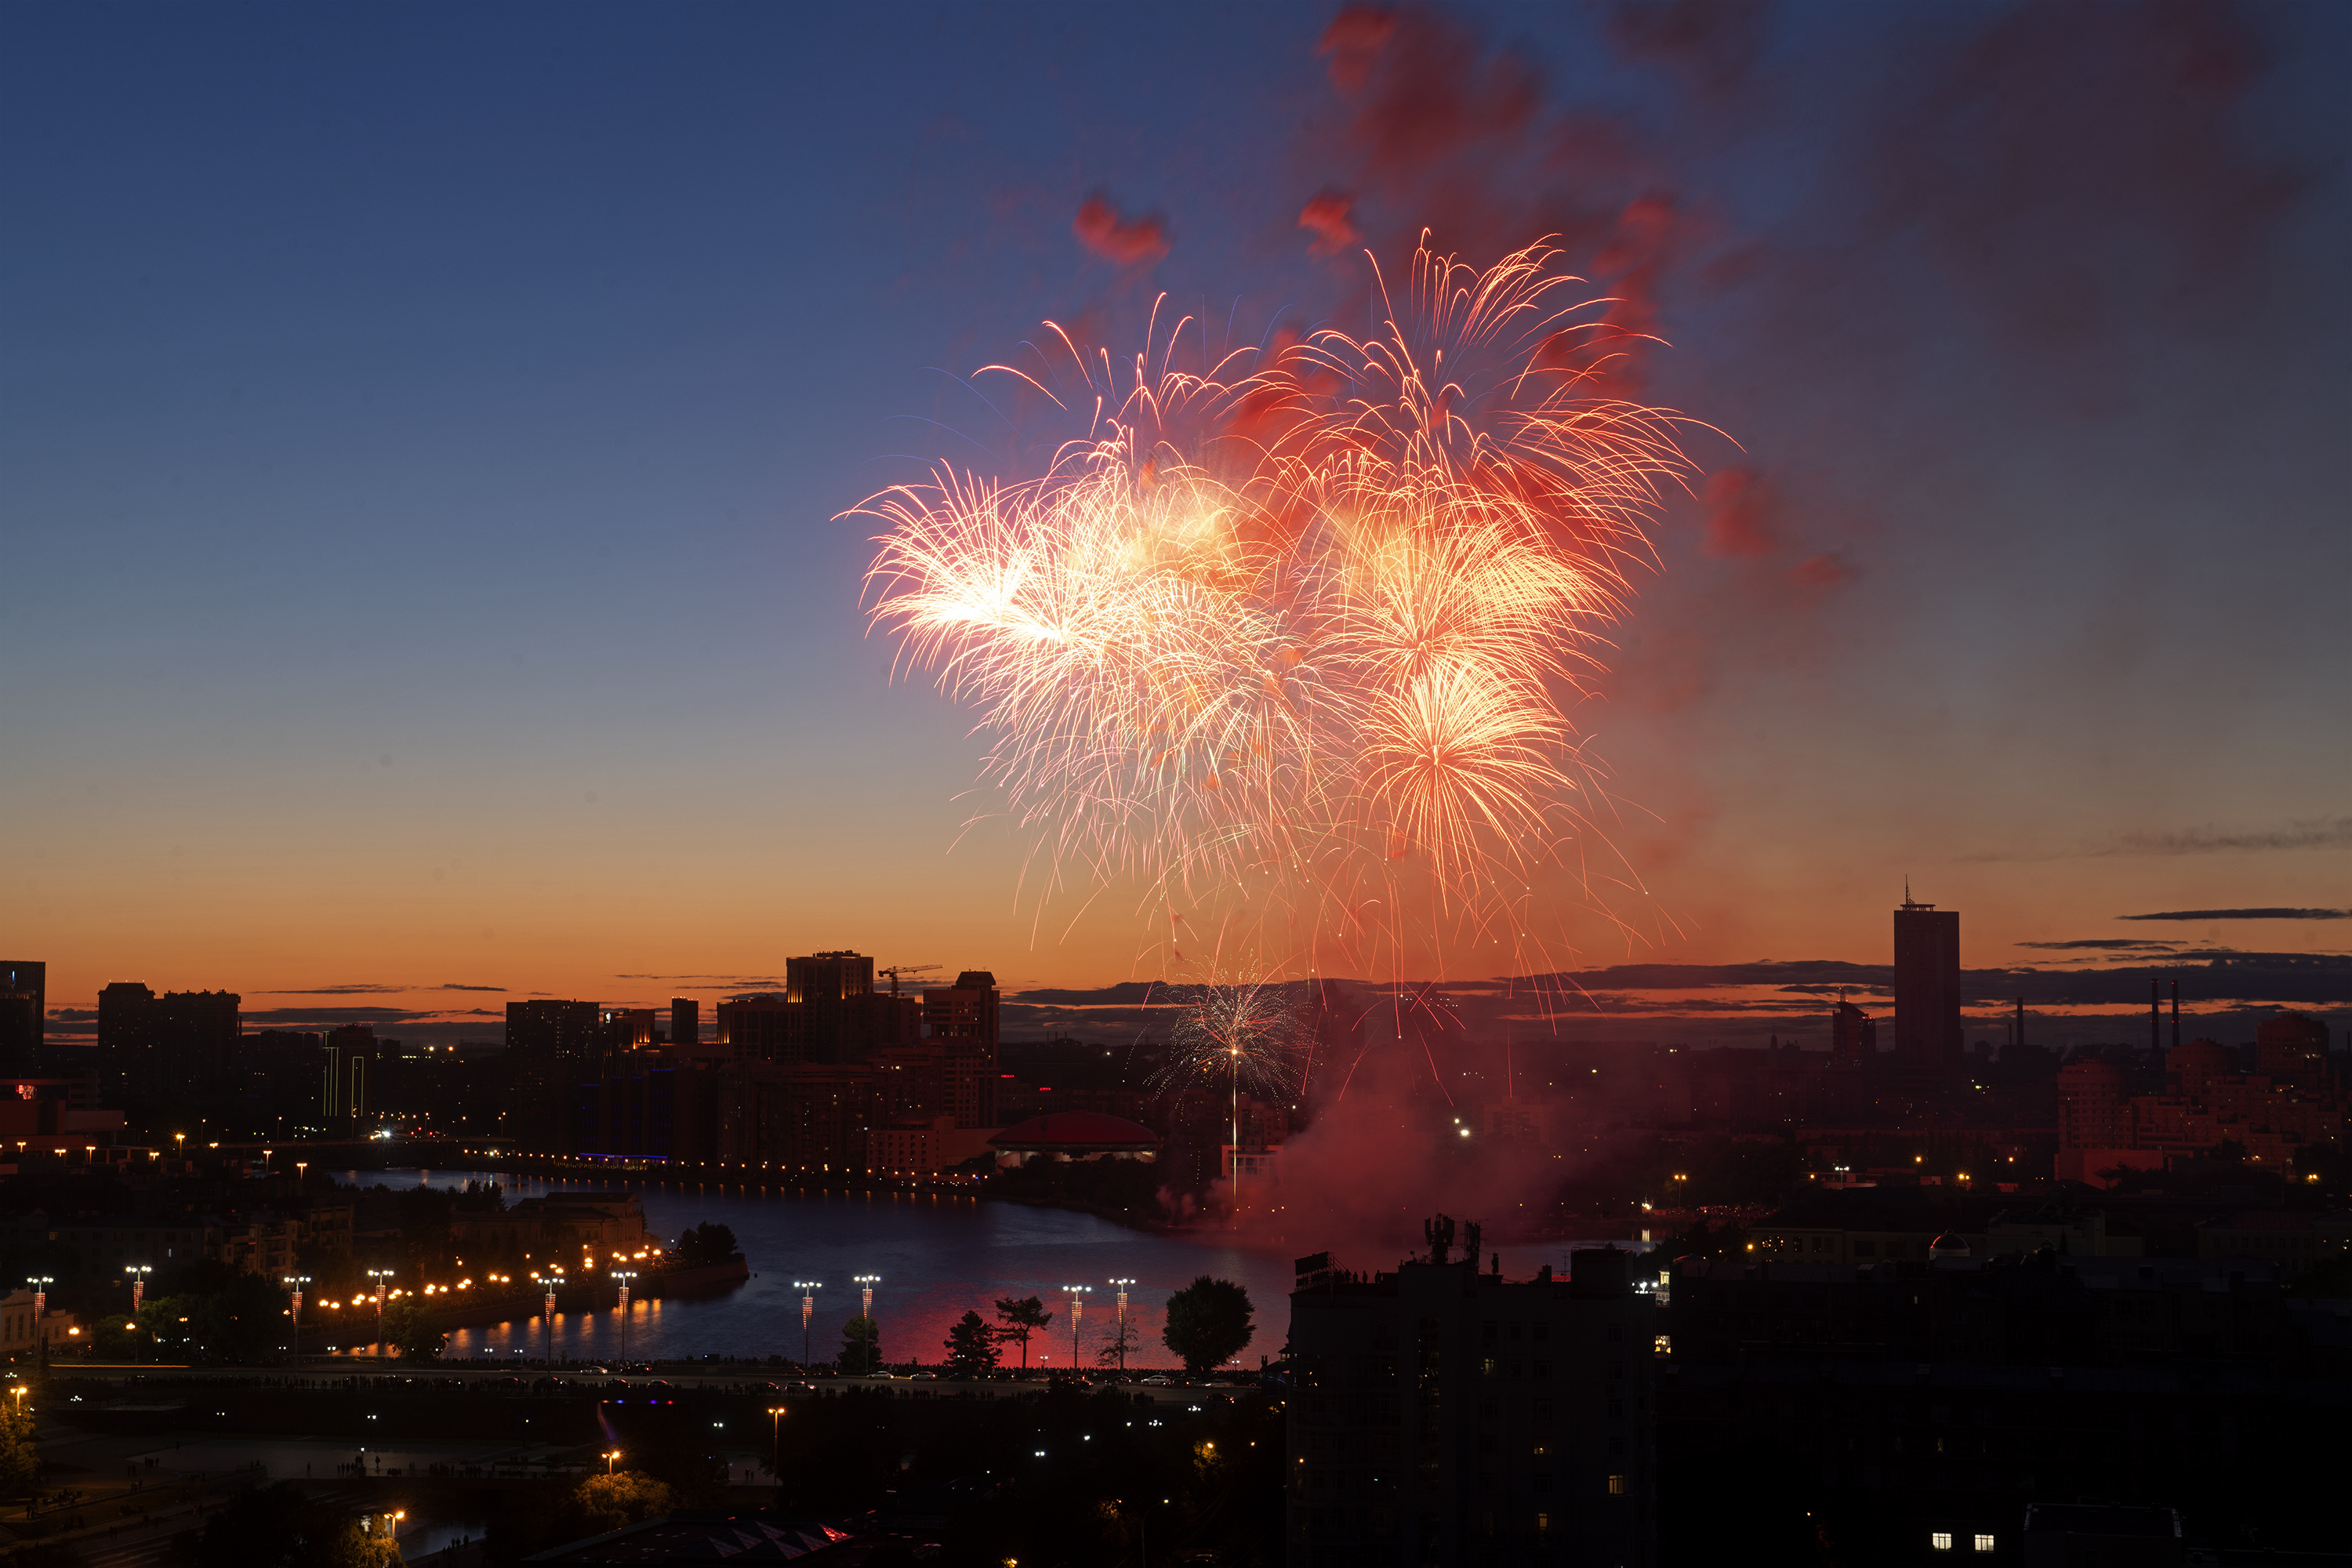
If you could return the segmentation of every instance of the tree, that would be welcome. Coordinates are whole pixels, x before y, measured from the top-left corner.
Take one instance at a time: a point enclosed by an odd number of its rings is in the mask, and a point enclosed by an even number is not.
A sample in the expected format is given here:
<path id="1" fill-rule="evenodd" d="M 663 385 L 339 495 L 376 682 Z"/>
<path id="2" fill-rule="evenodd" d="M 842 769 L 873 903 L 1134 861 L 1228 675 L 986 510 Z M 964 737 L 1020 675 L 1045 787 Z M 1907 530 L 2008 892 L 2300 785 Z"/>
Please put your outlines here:
<path id="1" fill-rule="evenodd" d="M 412 1265 L 425 1274 L 445 1270 L 454 1256 L 452 1220 L 456 1199 L 451 1192 L 428 1187 L 419 1187 L 402 1192 L 396 1201 L 402 1247 Z"/>
<path id="2" fill-rule="evenodd" d="M 723 1224 L 705 1222 L 680 1235 L 672 1250 L 673 1260 L 679 1267 L 690 1268 L 727 1262 L 738 1254 L 739 1247 L 731 1228 Z"/>
<path id="3" fill-rule="evenodd" d="M 151 1359 L 149 1336 L 134 1319 L 125 1314 L 111 1314 L 101 1319 L 93 1326 L 92 1351 L 100 1359 L 110 1361 L 131 1361 Z"/>
<path id="4" fill-rule="evenodd" d="M 431 1312 L 421 1299 L 414 1294 L 402 1296 L 387 1304 L 383 1312 L 385 1340 L 396 1346 L 404 1359 L 429 1361 L 438 1357 L 446 1342 L 446 1331 L 431 1323 Z"/>
<path id="5" fill-rule="evenodd" d="M 1254 1337 L 1253 1307 L 1244 1286 L 1203 1275 L 1169 1299 L 1163 1341 L 1184 1363 L 1189 1373 L 1198 1377 L 1243 1351 Z"/>
<path id="6" fill-rule="evenodd" d="M 945 1341 L 949 1369 L 957 1375 L 970 1377 L 982 1375 L 997 1365 L 1000 1358 L 996 1334 L 976 1310 L 969 1310 L 951 1328 Z"/>
<path id="7" fill-rule="evenodd" d="M 997 1315 L 1003 1326 L 998 1332 L 1001 1337 L 1017 1343 L 1021 1348 L 1021 1367 L 1025 1372 L 1029 1341 L 1032 1333 L 1045 1330 L 1052 1322 L 1053 1315 L 1045 1310 L 1039 1298 L 1034 1296 L 1022 1299 L 1000 1299 L 995 1304 Z"/>
<path id="8" fill-rule="evenodd" d="M 1127 1356 L 1140 1347 L 1140 1335 L 1133 1318 L 1121 1317 L 1114 1320 L 1113 1326 L 1103 1335 L 1103 1342 L 1097 1352 L 1098 1364 L 1125 1370 Z"/>
<path id="9" fill-rule="evenodd" d="M 844 1326 L 844 1338 L 840 1360 L 843 1372 L 873 1372 L 880 1366 L 879 1327 L 877 1321 L 866 1316 L 861 1315 L 850 1319 Z"/>
<path id="10" fill-rule="evenodd" d="M 0 1495 L 22 1496 L 34 1489 L 41 1465 L 35 1446 L 35 1418 L 20 1400 L 11 1399 L 0 1406 Z"/>
<path id="11" fill-rule="evenodd" d="M 676 1496 L 669 1486 L 640 1472 L 625 1470 L 611 1474 L 588 1477 L 576 1490 L 572 1500 L 581 1518 L 581 1527 L 585 1534 L 600 1534 L 673 1510 Z"/>
<path id="12" fill-rule="evenodd" d="M 208 1522 L 201 1537 L 190 1533 L 194 1568 L 389 1568 L 402 1560 L 392 1539 L 389 1515 L 378 1514 L 371 1530 L 343 1508 L 310 1500 L 291 1482 L 241 1492 Z"/>

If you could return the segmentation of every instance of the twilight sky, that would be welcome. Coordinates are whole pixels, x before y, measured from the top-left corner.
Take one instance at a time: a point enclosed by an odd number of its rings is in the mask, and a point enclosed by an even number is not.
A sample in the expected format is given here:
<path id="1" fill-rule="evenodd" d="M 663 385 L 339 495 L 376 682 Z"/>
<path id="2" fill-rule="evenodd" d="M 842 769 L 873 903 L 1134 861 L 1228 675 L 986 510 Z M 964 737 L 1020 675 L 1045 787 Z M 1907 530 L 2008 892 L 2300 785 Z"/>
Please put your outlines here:
<path id="1" fill-rule="evenodd" d="M 79 1010 L 110 979 L 240 990 L 250 1019 L 316 1019 L 347 1005 L 450 1020 L 533 993 L 643 1004 L 779 974 L 784 954 L 835 946 L 1063 988 L 1155 977 L 1130 899 L 1036 910 L 1015 897 L 1024 848 L 972 798 L 970 719 L 890 670 L 859 604 L 868 529 L 835 514 L 937 456 L 1019 473 L 1036 448 L 961 380 L 1054 318 L 1129 342 L 1160 290 L 1242 339 L 1361 310 L 1366 262 L 1298 223 L 1316 196 L 1388 259 L 1425 223 L 1472 261 L 1556 232 L 1577 268 L 1654 325 L 1646 394 L 1727 433 L 1693 437 L 1703 489 L 1662 519 L 1612 675 L 1580 716 L 1622 802 L 1614 846 L 1639 879 L 1572 923 L 1581 966 L 1884 961 L 1901 889 L 1961 910 L 1969 967 L 2352 951 L 2352 712 L 2343 604 L 2352 554 L 2341 461 L 2352 423 L 2347 80 L 2352 12 L 2327 6 L 1476 6 L 1379 16 L 1323 6 L 204 5 L 8 6 L 0 32 L 0 953 L 49 962 L 52 1006 Z"/>

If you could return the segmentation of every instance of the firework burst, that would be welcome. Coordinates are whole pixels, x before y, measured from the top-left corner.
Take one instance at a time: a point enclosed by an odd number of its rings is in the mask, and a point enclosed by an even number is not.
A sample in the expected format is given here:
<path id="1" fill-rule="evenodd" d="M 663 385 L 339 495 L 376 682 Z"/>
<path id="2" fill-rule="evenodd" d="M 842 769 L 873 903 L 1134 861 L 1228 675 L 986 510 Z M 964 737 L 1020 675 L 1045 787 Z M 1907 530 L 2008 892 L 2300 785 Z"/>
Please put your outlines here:
<path id="1" fill-rule="evenodd" d="M 1211 1085 L 1271 1100 L 1289 1094 L 1299 1084 L 1309 1032 L 1303 1008 L 1283 985 L 1268 984 L 1210 984 L 1184 988 L 1176 994 L 1181 1005 L 1173 1032 L 1170 1059 L 1154 1079 L 1155 1088 L 1176 1090 Z"/>
<path id="2" fill-rule="evenodd" d="M 1517 950 L 1528 872 L 1579 838 L 1589 777 L 1569 710 L 1595 670 L 1663 485 L 1685 474 L 1672 416 L 1600 395 L 1607 330 L 1586 321 L 1540 245 L 1479 272 L 1424 249 L 1415 257 L 1402 310 L 1381 292 L 1380 330 L 1360 339 L 1330 330 L 1191 373 L 1171 368 L 1189 318 L 1123 363 L 1055 333 L 1056 372 L 1005 368 L 1089 423 L 1037 479 L 1005 483 L 943 468 L 857 509 L 885 525 L 869 580 L 904 661 L 980 709 L 992 741 L 982 771 L 1050 855 L 1047 888 L 1131 877 L 1174 907 L 1227 899 L 1288 917 L 1358 960 L 1402 944 L 1408 917 Z"/>

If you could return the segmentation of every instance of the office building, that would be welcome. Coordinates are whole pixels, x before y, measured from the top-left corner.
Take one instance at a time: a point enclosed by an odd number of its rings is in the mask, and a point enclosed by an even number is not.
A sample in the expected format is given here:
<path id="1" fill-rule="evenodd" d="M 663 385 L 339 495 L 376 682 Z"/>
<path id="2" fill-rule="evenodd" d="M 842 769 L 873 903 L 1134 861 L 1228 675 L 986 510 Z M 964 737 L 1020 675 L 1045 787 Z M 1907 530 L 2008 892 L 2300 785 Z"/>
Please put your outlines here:
<path id="1" fill-rule="evenodd" d="M 379 1051 L 373 1024 L 347 1024 L 331 1028 L 324 1037 L 320 1113 L 329 1130 L 339 1130 L 366 1115 L 369 1076 Z"/>
<path id="2" fill-rule="evenodd" d="M 508 1003 L 506 1036 L 509 1047 L 527 1057 L 573 1061 L 593 1061 L 601 1054 L 604 1042 L 604 1010 L 594 1002 L 566 1000 L 539 1000 Z"/>
<path id="3" fill-rule="evenodd" d="M 1295 1384 L 1286 1405 L 1286 1559 L 1295 1568 L 1595 1563 L 1644 1568 L 1654 1561 L 1653 1358 L 1656 1330 L 1652 1297 L 1633 1289 L 1626 1254 L 1609 1247 L 1572 1253 L 1570 1277 L 1507 1281 L 1479 1258 L 1477 1226 L 1468 1226 L 1467 1257 L 1451 1260 L 1452 1221 L 1432 1221 L 1430 1255 L 1368 1277 L 1331 1269 L 1328 1253 L 1301 1259 L 1290 1321 Z"/>
<path id="4" fill-rule="evenodd" d="M 691 998 L 674 997 L 670 1000 L 668 1038 L 671 1045 L 691 1052 L 700 1042 L 700 1019 L 698 1001 Z"/>
<path id="5" fill-rule="evenodd" d="M 1942 1083 L 1958 1072 L 1963 1062 L 1964 1044 L 1961 1014 L 1958 912 L 1912 901 L 1906 892 L 1906 901 L 1894 913 L 1896 1068 L 1916 1088 Z"/>
<path id="6" fill-rule="evenodd" d="M 649 1047 L 656 1043 L 656 1010 L 650 1008 L 605 1007 L 599 1010 L 604 1049 L 622 1051 Z"/>
<path id="7" fill-rule="evenodd" d="M 999 1073 L 1001 995 L 991 971 L 961 972 L 954 986 L 927 989 L 922 1001 L 924 1031 L 929 1042 L 946 1050 L 947 1101 L 939 1109 L 954 1114 L 957 1127 L 967 1129 L 1002 1125 L 995 1100 Z"/>
<path id="8" fill-rule="evenodd" d="M 2337 1087 L 2324 1060 L 2325 1028 L 2299 1014 L 2283 1013 L 2263 1023 L 2258 1032 L 2257 1059 L 2275 1071 L 2239 1074 L 2229 1050 L 2211 1039 L 2195 1039 L 2164 1053 L 2165 1092 L 2133 1095 L 2124 1068 L 2106 1057 L 2087 1057 L 2067 1063 L 2057 1074 L 2060 1113 L 2055 1173 L 2062 1180 L 2105 1185 L 2116 1169 L 2158 1169 L 2171 1161 L 2234 1146 L 2255 1167 L 2291 1173 L 2305 1146 L 2339 1146 L 2352 1139 L 2352 1097 Z"/>
<path id="9" fill-rule="evenodd" d="M 1864 1068 L 1874 1063 L 1877 1049 L 1875 1023 L 1864 1010 L 1841 997 L 1834 1008 L 1832 1022 L 1832 1060 L 1835 1065 L 1845 1068 Z"/>
<path id="10" fill-rule="evenodd" d="M 727 1048 L 723 1054 L 735 1063 L 795 1064 L 808 1059 L 807 1010 L 802 1004 L 768 994 L 740 996 L 719 1002 L 716 1010 L 718 1044 Z"/>
<path id="11" fill-rule="evenodd" d="M 25 961 L 0 961 L 0 1076 L 34 1077 L 41 1071 L 46 1054 L 46 963 Z"/>
<path id="12" fill-rule="evenodd" d="M 604 1011 L 595 1001 L 535 1000 L 507 1004 L 507 1037 L 510 1115 L 507 1131 L 530 1151 L 562 1152 L 574 1148 L 574 1124 L 580 1082 L 599 1073 L 606 1036 Z"/>
<path id="13" fill-rule="evenodd" d="M 806 1012 L 805 1060 L 829 1064 L 848 1060 L 845 1000 L 873 994 L 874 963 L 872 958 L 845 950 L 786 959 L 786 1000 L 803 1005 Z"/>
<path id="14" fill-rule="evenodd" d="M 242 997 L 228 992 L 170 992 L 158 996 L 142 983 L 114 983 L 102 989 L 100 998 L 99 1039 L 102 1096 L 132 1108 L 157 1109 L 209 1100 L 233 1088 Z"/>
<path id="15" fill-rule="evenodd" d="M 575 1121 L 578 1131 L 577 1152 L 586 1157 L 648 1163 L 697 1163 L 718 1158 L 722 1073 L 711 1065 L 684 1058 L 668 1050 L 651 1048 L 612 1055 L 600 1076 L 581 1082 Z"/>

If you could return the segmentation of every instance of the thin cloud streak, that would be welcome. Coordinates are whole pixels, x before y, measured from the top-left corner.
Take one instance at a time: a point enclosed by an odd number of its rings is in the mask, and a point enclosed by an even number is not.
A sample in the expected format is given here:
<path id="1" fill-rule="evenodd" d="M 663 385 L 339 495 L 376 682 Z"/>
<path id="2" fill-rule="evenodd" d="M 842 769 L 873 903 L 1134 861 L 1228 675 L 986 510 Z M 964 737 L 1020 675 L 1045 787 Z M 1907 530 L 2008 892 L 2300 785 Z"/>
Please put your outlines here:
<path id="1" fill-rule="evenodd" d="M 2186 921 L 2264 920 L 2323 921 L 2352 919 L 2352 910 L 2313 908 L 2243 908 L 2240 909 L 2178 910 L 2121 915 L 2114 918 L 2133 921 Z"/>
<path id="2" fill-rule="evenodd" d="M 2231 853 L 2352 848 L 2352 816 L 2293 820 L 2277 827 L 2246 830 L 2225 830 L 2209 826 L 2169 832 L 2127 833 L 2066 849 L 2042 851 L 1983 851 L 1959 857 L 1961 863 L 2003 863 L 2142 856 L 2170 857 Z"/>

